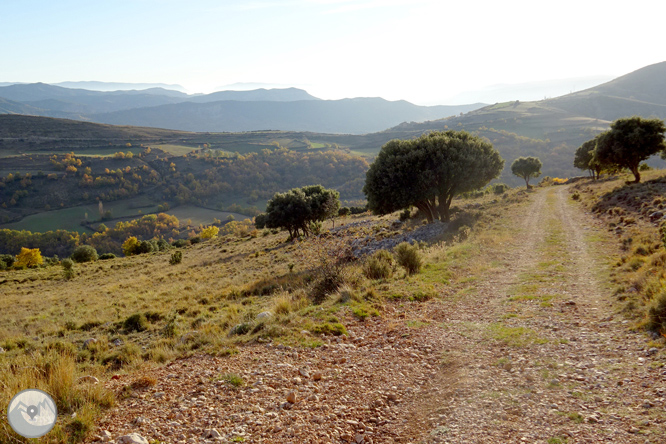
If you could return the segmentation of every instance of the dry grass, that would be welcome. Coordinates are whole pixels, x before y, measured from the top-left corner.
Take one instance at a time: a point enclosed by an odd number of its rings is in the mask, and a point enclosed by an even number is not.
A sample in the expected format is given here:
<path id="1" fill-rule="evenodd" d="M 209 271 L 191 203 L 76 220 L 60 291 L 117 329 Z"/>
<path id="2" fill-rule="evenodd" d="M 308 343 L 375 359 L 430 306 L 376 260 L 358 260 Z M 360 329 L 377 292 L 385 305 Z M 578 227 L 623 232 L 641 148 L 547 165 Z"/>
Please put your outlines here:
<path id="1" fill-rule="evenodd" d="M 666 253 L 659 222 L 652 215 L 656 212 L 666 212 L 666 173 L 662 170 L 642 172 L 642 182 L 638 184 L 625 184 L 629 176 L 595 182 L 590 180 L 578 183 L 574 191 L 579 193 L 582 203 L 596 213 L 608 225 L 608 230 L 616 234 L 618 241 L 618 256 L 612 276 L 612 280 L 616 286 L 615 294 L 625 314 L 635 320 L 637 326 L 645 327 L 657 333 L 666 334 L 666 327 L 660 320 L 666 313 L 661 314 L 662 298 L 666 291 L 666 269 L 664 265 Z"/>
<path id="2" fill-rule="evenodd" d="M 271 340 L 291 345 L 314 347 L 323 344 L 316 336 L 346 334 L 346 323 L 381 315 L 387 304 L 420 303 L 471 285 L 467 278 L 498 258 L 485 258 L 482 245 L 502 243 L 510 223 L 498 227 L 498 217 L 507 206 L 526 200 L 526 194 L 511 190 L 506 198 L 493 203 L 494 196 L 483 196 L 476 200 L 463 200 L 460 205 L 481 204 L 488 210 L 486 216 L 461 212 L 453 221 L 470 227 L 463 242 L 456 231 L 420 253 L 424 259 L 424 269 L 410 276 L 403 271 L 377 281 L 365 277 L 362 262 L 350 260 L 349 243 L 355 239 L 402 231 L 390 226 L 397 217 L 354 216 L 343 219 L 347 229 L 300 241 L 287 242 L 287 234 L 266 232 L 264 236 L 223 236 L 184 248 L 182 262 L 170 266 L 171 251 L 79 264 L 73 277 L 64 280 L 60 266 L 0 272 L 0 290 L 6 308 L 0 312 L 0 345 L 7 351 L 0 356 L 0 366 L 25 361 L 25 371 L 2 372 L 4 398 L 26 386 L 45 387 L 76 415 L 76 425 L 64 425 L 52 435 L 56 442 L 78 441 L 87 435 L 101 409 L 113 403 L 113 396 L 101 389 L 102 384 L 85 386 L 76 383 L 79 374 L 94 374 L 103 379 L 116 371 L 145 373 L 145 367 L 199 352 L 221 355 L 233 354 L 242 343 Z M 32 366 L 52 366 L 48 377 L 28 369 Z M 135 389 L 152 384 L 146 377 L 135 380 Z M 412 229 L 416 221 L 405 225 L 404 229 Z M 270 316 L 257 316 L 268 310 Z"/>

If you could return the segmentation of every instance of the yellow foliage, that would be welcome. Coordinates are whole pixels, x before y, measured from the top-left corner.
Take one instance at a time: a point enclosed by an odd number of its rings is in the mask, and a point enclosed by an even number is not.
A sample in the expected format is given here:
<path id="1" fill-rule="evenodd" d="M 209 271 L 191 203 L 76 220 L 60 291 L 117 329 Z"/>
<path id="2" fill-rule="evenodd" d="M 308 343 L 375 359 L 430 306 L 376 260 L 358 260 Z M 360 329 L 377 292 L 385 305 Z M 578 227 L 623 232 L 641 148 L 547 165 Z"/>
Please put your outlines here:
<path id="1" fill-rule="evenodd" d="M 126 256 L 129 256 L 133 254 L 137 247 L 139 243 L 138 239 L 134 236 L 130 236 L 132 237 L 127 238 L 125 242 L 122 244 L 122 248 L 123 252 Z"/>
<path id="2" fill-rule="evenodd" d="M 201 230 L 200 235 L 201 238 L 206 239 L 212 238 L 217 236 L 219 232 L 219 228 L 213 225 L 210 226 L 205 228 Z"/>
<path id="3" fill-rule="evenodd" d="M 40 265 L 44 262 L 40 251 L 38 248 L 30 249 L 23 247 L 20 252 L 17 256 L 15 265 L 18 267 L 30 267 Z"/>
<path id="4" fill-rule="evenodd" d="M 222 233 L 225 235 L 233 235 L 241 238 L 250 235 L 251 231 L 254 229 L 254 225 L 250 219 L 246 219 L 242 221 L 233 221 L 229 222 L 222 227 Z"/>
<path id="5" fill-rule="evenodd" d="M 568 182 L 568 178 L 558 178 L 556 177 L 552 179 L 552 180 L 554 184 L 564 184 Z"/>

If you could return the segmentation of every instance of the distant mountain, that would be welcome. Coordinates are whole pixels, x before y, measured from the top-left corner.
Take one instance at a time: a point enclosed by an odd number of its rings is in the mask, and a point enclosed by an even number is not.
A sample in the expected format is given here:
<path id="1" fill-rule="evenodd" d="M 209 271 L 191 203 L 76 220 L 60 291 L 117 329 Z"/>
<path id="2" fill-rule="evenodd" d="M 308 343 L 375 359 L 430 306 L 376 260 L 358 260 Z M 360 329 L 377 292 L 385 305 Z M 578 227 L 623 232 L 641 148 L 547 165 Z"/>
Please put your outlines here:
<path id="1" fill-rule="evenodd" d="M 8 100 L 0 97 L 0 114 L 14 114 L 37 115 L 44 115 L 44 110 L 31 106 L 21 103 Z"/>
<path id="2" fill-rule="evenodd" d="M 582 77 L 510 84 L 502 84 L 492 85 L 479 90 L 471 91 L 467 91 L 445 99 L 446 103 L 473 103 L 478 102 L 493 103 L 519 100 L 522 101 L 533 101 L 562 96 L 580 90 L 596 86 L 613 79 L 613 76 L 589 76 Z M 440 100 L 431 103 L 437 103 L 442 102 L 441 98 Z"/>
<path id="3" fill-rule="evenodd" d="M 181 102 L 183 98 L 175 97 L 171 94 L 156 94 L 156 89 L 149 92 L 125 91 L 105 92 L 66 88 L 42 83 L 35 84 L 18 84 L 0 87 L 0 97 L 46 110 L 51 110 L 60 113 L 64 112 L 83 115 L 94 113 L 109 112 L 145 106 L 153 106 Z"/>
<path id="4" fill-rule="evenodd" d="M 268 130 L 303 131 L 362 134 L 381 130 L 406 121 L 419 121 L 439 119 L 477 109 L 483 104 L 423 107 L 404 101 L 391 102 L 380 98 L 356 98 L 339 100 L 306 100 L 289 102 L 265 101 L 220 101 L 202 104 L 189 102 L 148 108 L 136 109 L 89 116 L 93 121 L 118 125 L 134 125 L 203 132 Z"/>
<path id="5" fill-rule="evenodd" d="M 83 89 L 108 92 L 108 91 L 131 90 L 144 90 L 156 88 L 175 91 L 183 93 L 187 93 L 186 89 L 180 85 L 176 84 L 150 83 L 133 83 L 111 82 L 89 81 L 67 81 L 65 82 L 54 83 L 53 85 L 69 88 L 78 89 Z"/>
<path id="6" fill-rule="evenodd" d="M 239 91 L 231 90 L 221 91 L 189 98 L 188 102 L 205 103 L 219 101 L 282 101 L 287 102 L 291 101 L 312 100 L 321 100 L 300 89 L 295 88 L 273 89 L 269 89 L 259 88 L 261 89 Z"/>
<path id="7" fill-rule="evenodd" d="M 27 108 L 26 112 L 36 115 L 77 118 L 87 120 L 89 115 L 96 114 L 185 102 L 207 103 L 225 100 L 242 101 L 283 101 L 320 100 L 303 90 L 294 88 L 278 89 L 260 89 L 248 91 L 221 91 L 210 94 L 189 95 L 181 92 L 157 87 L 141 90 L 95 91 L 86 89 L 68 88 L 42 83 L 33 84 L 16 84 L 0 87 L 0 97 L 14 102 L 18 102 L 33 108 L 40 110 L 38 111 Z"/>

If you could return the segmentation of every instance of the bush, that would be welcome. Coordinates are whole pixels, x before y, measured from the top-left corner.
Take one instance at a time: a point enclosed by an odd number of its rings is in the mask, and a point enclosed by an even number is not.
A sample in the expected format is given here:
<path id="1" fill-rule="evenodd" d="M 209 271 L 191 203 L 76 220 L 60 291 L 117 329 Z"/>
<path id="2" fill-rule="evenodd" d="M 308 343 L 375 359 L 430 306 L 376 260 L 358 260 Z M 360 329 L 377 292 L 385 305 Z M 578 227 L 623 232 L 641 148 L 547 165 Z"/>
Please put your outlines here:
<path id="1" fill-rule="evenodd" d="M 318 304 L 324 301 L 327 296 L 336 292 L 344 283 L 344 266 L 340 263 L 327 258 L 328 259 L 323 260 L 318 269 L 318 278 L 312 287 L 310 296 L 314 303 Z"/>
<path id="2" fill-rule="evenodd" d="M 190 244 L 190 243 L 188 240 L 184 239 L 176 239 L 172 244 L 172 246 L 178 248 L 182 248 Z"/>
<path id="3" fill-rule="evenodd" d="M 105 260 L 112 259 L 116 258 L 116 255 L 113 253 L 105 253 L 99 256 L 100 261 L 101 260 Z"/>
<path id="4" fill-rule="evenodd" d="M 130 256 L 136 254 L 136 250 L 138 246 L 139 243 L 138 239 L 134 236 L 130 236 L 132 237 L 127 238 L 123 244 L 122 245 L 122 249 L 125 256 Z"/>
<path id="5" fill-rule="evenodd" d="M 175 265 L 178 264 L 182 262 L 182 253 L 181 251 L 177 251 L 173 253 L 172 254 L 169 262 L 171 265 Z"/>
<path id="6" fill-rule="evenodd" d="M 198 236 L 196 236 L 189 239 L 190 244 L 196 244 L 200 243 L 202 239 Z"/>
<path id="7" fill-rule="evenodd" d="M 35 267 L 43 263 L 43 259 L 40 250 L 37 248 L 33 249 L 29 249 L 24 247 L 18 255 L 17 254 L 15 265 L 16 268 Z"/>
<path id="8" fill-rule="evenodd" d="M 368 211 L 367 205 L 362 207 L 358 206 L 352 206 L 350 209 L 350 211 L 352 215 L 366 213 L 364 212 Z"/>
<path id="9" fill-rule="evenodd" d="M 399 220 L 404 222 L 404 221 L 408 220 L 411 216 L 411 210 L 412 209 L 408 208 L 401 212 L 399 216 Z"/>
<path id="10" fill-rule="evenodd" d="M 131 254 L 142 254 L 149 253 L 160 249 L 157 245 L 150 241 L 139 241 L 135 248 L 133 253 Z"/>
<path id="11" fill-rule="evenodd" d="M 150 242 L 154 245 L 154 251 L 164 251 L 170 249 L 170 244 L 164 239 L 157 239 L 159 240 L 154 240 Z"/>
<path id="12" fill-rule="evenodd" d="M 210 226 L 205 228 L 201 230 L 200 235 L 201 239 L 209 239 L 217 236 L 219 232 L 219 228 L 213 225 Z"/>
<path id="13" fill-rule="evenodd" d="M 341 207 L 338 211 L 338 216 L 343 217 L 348 216 L 350 213 L 351 215 L 351 209 L 348 207 Z"/>
<path id="14" fill-rule="evenodd" d="M 267 217 L 268 217 L 266 213 L 261 213 L 255 217 L 255 219 L 254 223 L 257 229 L 264 229 L 266 226 Z"/>
<path id="15" fill-rule="evenodd" d="M 81 245 L 76 247 L 70 257 L 74 262 L 81 263 L 95 261 L 99 258 L 98 254 L 95 248 L 89 245 Z"/>
<path id="16" fill-rule="evenodd" d="M 664 334 L 666 333 L 666 291 L 662 291 L 662 293 L 658 296 L 656 298 L 653 304 L 648 311 L 648 329 Z"/>
<path id="17" fill-rule="evenodd" d="M 63 275 L 65 279 L 71 279 L 74 275 L 73 264 L 75 263 L 70 259 L 67 258 L 62 260 L 61 264 L 63 268 Z"/>
<path id="18" fill-rule="evenodd" d="M 492 192 L 497 195 L 498 195 L 502 194 L 510 189 L 511 188 L 507 185 L 503 183 L 497 183 L 492 186 Z"/>
<path id="19" fill-rule="evenodd" d="M 3 263 L 5 267 L 6 268 L 11 268 L 15 261 L 15 257 L 13 255 L 9 254 L 3 254 L 1 255 L 0 256 L 0 266 L 1 268 Z"/>
<path id="20" fill-rule="evenodd" d="M 373 280 L 380 279 L 387 279 L 391 277 L 394 267 L 394 258 L 392 254 L 385 250 L 379 250 L 367 259 L 363 267 L 363 271 L 366 277 Z"/>
<path id="21" fill-rule="evenodd" d="M 423 264 L 421 254 L 416 246 L 411 245 L 405 241 L 395 247 L 394 251 L 396 255 L 397 262 L 400 266 L 404 267 L 408 274 L 409 275 L 415 274 L 419 272 Z"/>
<path id="22" fill-rule="evenodd" d="M 137 313 L 128 317 L 123 323 L 123 328 L 128 332 L 141 332 L 147 330 L 148 326 L 148 321 L 145 315 L 141 313 Z"/>

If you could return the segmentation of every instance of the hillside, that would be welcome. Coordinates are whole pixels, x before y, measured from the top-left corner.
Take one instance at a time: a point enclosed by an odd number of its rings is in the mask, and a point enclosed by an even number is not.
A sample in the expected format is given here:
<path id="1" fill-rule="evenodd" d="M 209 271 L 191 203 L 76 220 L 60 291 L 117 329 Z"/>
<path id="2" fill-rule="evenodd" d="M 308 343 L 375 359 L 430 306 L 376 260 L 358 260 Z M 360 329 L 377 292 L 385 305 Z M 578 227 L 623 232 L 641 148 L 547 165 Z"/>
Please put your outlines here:
<path id="1" fill-rule="evenodd" d="M 285 233 L 230 231 L 210 240 L 179 248 L 182 262 L 169 264 L 176 250 L 77 264 L 68 278 L 60 265 L 0 272 L 0 285 L 8 307 L 0 315 L 0 400 L 8 402 L 19 379 L 47 389 L 63 406 L 55 434 L 57 443 L 107 441 L 135 432 L 150 441 L 204 440 L 211 436 L 229 442 L 433 442 L 575 442 L 656 443 L 664 442 L 664 339 L 641 330 L 644 317 L 627 309 L 643 297 L 625 284 L 665 255 L 656 230 L 647 220 L 629 225 L 626 217 L 640 214 L 621 194 L 656 193 L 664 172 L 650 172 L 651 184 L 623 187 L 623 180 L 577 183 L 579 192 L 590 205 L 603 200 L 626 202 L 622 229 L 635 241 L 621 241 L 608 228 L 607 211 L 594 218 L 567 186 L 537 188 L 532 194 L 512 189 L 502 200 L 489 195 L 462 203 L 451 224 L 424 226 L 418 219 L 400 223 L 396 214 L 381 218 L 363 215 L 340 219 L 322 235 L 288 243 Z M 368 257 L 355 257 L 360 249 L 386 249 L 382 257 L 401 258 L 391 245 L 404 238 L 423 241 L 416 254 L 424 264 L 410 276 L 400 264 L 380 270 Z M 36 366 L 70 377 L 55 380 L 33 370 Z M 65 404 L 71 394 L 79 402 Z M 655 248 L 646 255 L 637 248 Z"/>

